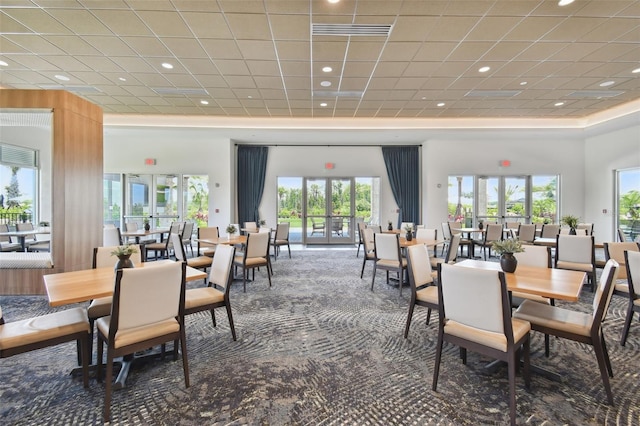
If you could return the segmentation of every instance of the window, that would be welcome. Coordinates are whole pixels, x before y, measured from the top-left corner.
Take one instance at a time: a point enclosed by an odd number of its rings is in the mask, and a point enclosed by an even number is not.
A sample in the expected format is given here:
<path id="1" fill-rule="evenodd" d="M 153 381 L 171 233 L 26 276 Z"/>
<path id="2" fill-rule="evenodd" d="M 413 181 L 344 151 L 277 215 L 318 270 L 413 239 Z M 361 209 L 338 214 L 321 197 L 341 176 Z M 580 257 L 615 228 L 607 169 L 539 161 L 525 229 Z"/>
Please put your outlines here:
<path id="1" fill-rule="evenodd" d="M 37 221 L 38 204 L 39 200 L 38 187 L 39 174 L 38 151 L 27 148 L 4 144 L 0 144 L 0 223 L 14 224 L 18 222 L 33 222 Z"/>
<path id="2" fill-rule="evenodd" d="M 624 233 L 627 241 L 635 241 L 640 233 L 640 168 L 633 168 L 635 169 L 620 170 L 616 172 L 617 177 L 616 182 L 617 218 L 616 227 L 621 229 Z"/>

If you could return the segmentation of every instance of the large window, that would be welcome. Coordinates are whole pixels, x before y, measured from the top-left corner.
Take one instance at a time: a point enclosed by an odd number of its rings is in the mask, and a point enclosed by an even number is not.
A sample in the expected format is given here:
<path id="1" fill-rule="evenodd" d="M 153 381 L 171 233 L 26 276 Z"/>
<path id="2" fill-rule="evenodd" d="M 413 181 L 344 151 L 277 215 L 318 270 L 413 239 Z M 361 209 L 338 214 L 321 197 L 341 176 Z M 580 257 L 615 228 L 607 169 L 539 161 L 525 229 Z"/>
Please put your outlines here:
<path id="1" fill-rule="evenodd" d="M 545 223 L 558 223 L 558 207 L 558 176 L 552 176 L 534 175 L 536 176 L 448 176 L 448 220 L 462 222 L 467 228 L 476 225 L 479 221 L 500 222 Z"/>
<path id="2" fill-rule="evenodd" d="M 36 222 L 38 218 L 38 202 L 39 198 L 38 189 L 38 151 L 27 148 L 4 144 L 0 144 L 0 223 L 13 225 L 17 222 Z"/>
<path id="3" fill-rule="evenodd" d="M 634 241 L 640 234 L 640 168 L 633 168 L 635 169 L 620 170 L 616 172 L 617 215 L 617 222 L 616 226 L 623 231 L 627 240 Z"/>

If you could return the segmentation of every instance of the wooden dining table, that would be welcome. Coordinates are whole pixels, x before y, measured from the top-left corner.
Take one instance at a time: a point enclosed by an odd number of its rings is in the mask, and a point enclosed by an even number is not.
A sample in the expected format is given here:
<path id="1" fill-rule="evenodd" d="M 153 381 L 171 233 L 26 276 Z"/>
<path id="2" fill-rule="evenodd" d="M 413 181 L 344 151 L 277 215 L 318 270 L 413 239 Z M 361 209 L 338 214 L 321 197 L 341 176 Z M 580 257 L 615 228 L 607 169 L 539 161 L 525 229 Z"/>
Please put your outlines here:
<path id="1" fill-rule="evenodd" d="M 231 236 L 223 236 L 216 238 L 196 239 L 194 240 L 202 243 L 217 245 L 217 244 L 234 245 L 241 245 L 246 244 L 248 236 L 244 235 L 235 235 Z"/>
<path id="2" fill-rule="evenodd" d="M 151 229 L 147 231 L 143 229 L 139 229 L 135 231 L 125 231 L 121 232 L 121 236 L 127 238 L 131 237 L 135 238 L 135 243 L 138 244 L 140 243 L 140 238 L 148 236 L 160 235 L 161 243 L 164 239 L 164 234 L 169 232 L 170 228 L 157 228 L 155 229 Z"/>
<path id="3" fill-rule="evenodd" d="M 418 239 L 414 237 L 409 241 L 404 237 L 399 237 L 400 248 L 405 248 L 417 245 L 425 245 L 428 247 L 434 247 L 441 244 L 445 243 L 445 240 L 423 239 Z"/>
<path id="4" fill-rule="evenodd" d="M 580 293 L 586 277 L 586 273 L 579 271 L 551 268 L 546 268 L 523 265 L 518 265 L 514 273 L 505 273 L 505 277 L 508 290 L 518 292 L 540 296 L 553 299 L 559 299 L 574 302 L 579 300 Z M 466 267 L 487 270 L 495 270 L 502 271 L 500 263 L 469 259 L 456 263 L 456 266 Z"/>
<path id="5" fill-rule="evenodd" d="M 115 284 L 115 269 L 111 267 L 57 273 L 43 276 L 45 286 L 50 306 L 55 307 L 76 303 L 84 302 L 103 297 L 112 296 Z M 186 271 L 186 281 L 191 281 L 204 279 L 208 276 L 204 271 L 187 266 Z M 168 262 L 174 262 L 171 260 L 161 260 L 152 262 L 145 262 L 135 265 L 136 268 L 151 267 Z"/>
<path id="6" fill-rule="evenodd" d="M 41 234 L 46 235 L 51 234 L 51 229 L 47 227 L 45 228 L 36 228 L 32 230 L 14 231 L 4 232 L 0 232 L 0 236 L 16 237 L 21 246 L 22 251 L 27 251 L 26 242 L 26 238 L 35 236 L 37 234 Z"/>

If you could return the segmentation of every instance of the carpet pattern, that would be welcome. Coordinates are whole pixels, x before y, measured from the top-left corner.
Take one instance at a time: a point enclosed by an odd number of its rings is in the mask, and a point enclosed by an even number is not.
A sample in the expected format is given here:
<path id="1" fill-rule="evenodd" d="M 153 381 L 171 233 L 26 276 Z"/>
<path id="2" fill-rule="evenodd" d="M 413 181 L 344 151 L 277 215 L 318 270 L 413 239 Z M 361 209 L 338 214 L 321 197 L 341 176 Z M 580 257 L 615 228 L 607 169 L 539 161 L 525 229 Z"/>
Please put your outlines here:
<path id="1" fill-rule="evenodd" d="M 508 380 L 506 367 L 490 372 L 483 368 L 489 360 L 469 351 L 467 366 L 460 363 L 457 347 L 445 345 L 437 393 L 431 390 L 437 332 L 437 312 L 426 327 L 426 308 L 416 307 L 408 339 L 403 338 L 410 290 L 406 288 L 399 299 L 397 287 L 386 285 L 383 272 L 378 274 L 373 293 L 370 289 L 372 265 L 368 262 L 363 280 L 359 278 L 363 255 L 356 259 L 355 250 L 294 250 L 290 260 L 285 254 L 273 263 L 273 287 L 269 289 L 265 271 L 256 272 L 256 281 L 247 284 L 247 293 L 243 293 L 241 282 L 231 288 L 232 307 L 238 340 L 233 342 L 224 310 L 216 310 L 218 326 L 214 329 L 208 312 L 187 316 L 186 325 L 191 387 L 184 386 L 181 361 L 160 360 L 144 364 L 131 371 L 126 387 L 113 393 L 111 425 L 349 425 L 508 424 Z M 544 358 L 542 334 L 532 332 L 532 363 L 563 374 L 561 383 L 533 373 L 531 389 L 526 391 L 521 375 L 516 378 L 518 424 L 545 425 L 640 424 L 640 382 L 637 368 L 640 363 L 640 322 L 634 320 L 626 347 L 618 344 L 628 301 L 614 295 L 605 327 L 605 335 L 615 375 L 611 382 L 616 404 L 609 407 L 592 347 L 551 337 L 551 358 Z M 75 365 L 75 342 L 0 360 L 0 423 L 15 425 L 102 424 L 104 385 L 92 378 L 89 389 L 83 389 L 81 379 L 68 374 Z M 44 296 L 0 296 L 0 302 L 7 322 L 52 312 Z M 589 310 L 592 294 L 585 288 L 581 302 L 567 305 L 574 309 Z"/>

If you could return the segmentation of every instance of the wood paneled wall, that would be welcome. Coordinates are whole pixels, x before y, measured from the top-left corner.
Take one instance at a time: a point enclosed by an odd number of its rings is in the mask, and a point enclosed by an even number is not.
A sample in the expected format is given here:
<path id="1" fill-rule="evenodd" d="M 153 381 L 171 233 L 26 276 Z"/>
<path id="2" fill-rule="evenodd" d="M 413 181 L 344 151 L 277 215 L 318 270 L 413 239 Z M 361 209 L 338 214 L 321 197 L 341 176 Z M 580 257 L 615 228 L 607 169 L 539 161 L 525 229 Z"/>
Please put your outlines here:
<path id="1" fill-rule="evenodd" d="M 51 250 L 54 266 L 53 270 L 0 270 L 0 294 L 45 294 L 42 274 L 91 268 L 93 248 L 102 244 L 103 215 L 103 196 L 102 192 L 103 172 L 103 113 L 101 108 L 69 92 L 54 90 L 21 90 L 5 89 L 0 91 L 0 108 L 49 109 L 53 110 L 52 147 L 52 197 Z"/>

